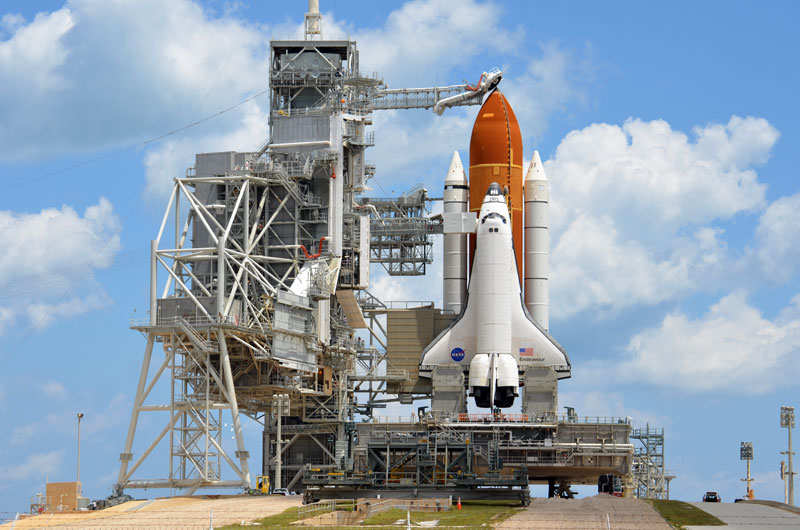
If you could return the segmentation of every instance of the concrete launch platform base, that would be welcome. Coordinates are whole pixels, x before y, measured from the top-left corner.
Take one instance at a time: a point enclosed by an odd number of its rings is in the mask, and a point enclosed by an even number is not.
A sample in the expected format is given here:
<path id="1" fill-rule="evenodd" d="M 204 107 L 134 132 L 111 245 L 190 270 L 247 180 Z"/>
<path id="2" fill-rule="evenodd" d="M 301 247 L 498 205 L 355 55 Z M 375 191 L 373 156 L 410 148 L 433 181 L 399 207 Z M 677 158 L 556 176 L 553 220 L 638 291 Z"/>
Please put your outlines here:
<path id="1" fill-rule="evenodd" d="M 351 433 L 347 455 L 340 459 L 336 469 L 305 465 L 301 482 L 306 489 L 307 503 L 322 499 L 375 497 L 396 498 L 426 498 L 452 495 L 464 499 L 518 500 L 527 504 L 529 484 L 596 484 L 599 475 L 614 474 L 622 477 L 625 483 L 630 476 L 634 449 L 629 439 L 631 427 L 629 418 L 583 418 L 548 415 L 533 418 L 523 414 L 447 414 L 429 413 L 414 421 L 393 421 L 377 418 L 372 422 L 351 424 L 347 430 Z"/>

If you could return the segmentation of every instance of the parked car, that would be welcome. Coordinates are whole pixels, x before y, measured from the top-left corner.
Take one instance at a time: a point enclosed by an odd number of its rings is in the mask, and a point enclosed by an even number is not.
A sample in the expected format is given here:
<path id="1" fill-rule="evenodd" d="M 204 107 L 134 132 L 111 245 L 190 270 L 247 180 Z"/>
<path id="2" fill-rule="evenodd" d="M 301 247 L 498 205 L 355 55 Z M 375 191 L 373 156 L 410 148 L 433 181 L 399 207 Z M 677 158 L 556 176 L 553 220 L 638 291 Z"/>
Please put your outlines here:
<path id="1" fill-rule="evenodd" d="M 612 474 L 608 474 L 604 475 L 601 475 L 598 480 L 598 493 L 607 493 L 619 497 L 623 497 L 623 489 L 621 481 L 621 478 Z"/>
<path id="2" fill-rule="evenodd" d="M 277 488 L 272 491 L 273 496 L 274 495 L 281 495 L 288 496 L 291 494 L 290 493 L 287 488 Z"/>
<path id="3" fill-rule="evenodd" d="M 709 491 L 704 494 L 703 498 L 703 502 L 721 502 L 721 499 L 717 492 L 711 491 Z"/>

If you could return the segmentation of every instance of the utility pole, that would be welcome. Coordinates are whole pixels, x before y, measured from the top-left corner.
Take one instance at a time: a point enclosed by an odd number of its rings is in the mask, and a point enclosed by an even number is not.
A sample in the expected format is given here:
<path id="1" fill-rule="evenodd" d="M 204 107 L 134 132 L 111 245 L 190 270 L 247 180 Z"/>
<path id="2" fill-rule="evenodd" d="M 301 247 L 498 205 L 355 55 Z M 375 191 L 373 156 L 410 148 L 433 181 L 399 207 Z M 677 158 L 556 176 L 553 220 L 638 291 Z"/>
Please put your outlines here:
<path id="1" fill-rule="evenodd" d="M 751 477 L 750 463 L 753 458 L 753 449 L 752 442 L 741 442 L 740 451 L 740 459 L 746 461 L 747 465 L 747 475 L 745 479 L 739 479 L 746 482 L 747 487 L 746 498 L 751 499 L 753 498 L 753 491 L 751 488 L 751 483 L 753 480 Z"/>
<path id="2" fill-rule="evenodd" d="M 794 407 L 788 406 L 782 406 L 780 419 L 781 423 L 781 427 L 787 428 L 788 434 L 788 452 L 781 452 L 781 454 L 788 454 L 788 505 L 794 505 L 794 500 L 793 477 L 794 477 L 793 464 L 792 437 L 792 430 L 795 424 Z"/>
<path id="3" fill-rule="evenodd" d="M 80 430 L 81 420 L 84 415 L 81 411 L 77 415 L 78 427 L 77 450 L 77 482 L 79 486 L 79 494 L 83 495 L 82 494 L 82 488 L 80 485 Z"/>

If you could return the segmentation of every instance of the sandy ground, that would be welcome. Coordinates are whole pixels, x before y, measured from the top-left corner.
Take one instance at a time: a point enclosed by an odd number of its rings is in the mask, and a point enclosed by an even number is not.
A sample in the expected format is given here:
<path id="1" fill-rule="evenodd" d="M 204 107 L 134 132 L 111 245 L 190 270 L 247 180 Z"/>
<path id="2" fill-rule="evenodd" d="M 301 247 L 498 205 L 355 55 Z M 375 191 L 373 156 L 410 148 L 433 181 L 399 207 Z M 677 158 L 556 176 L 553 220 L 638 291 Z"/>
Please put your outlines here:
<path id="1" fill-rule="evenodd" d="M 554 529 L 606 530 L 610 527 L 615 530 L 670 530 L 670 527 L 656 511 L 646 502 L 635 499 L 624 499 L 606 495 L 600 495 L 581 499 L 544 499 L 540 498 L 532 499 L 528 509 L 515 515 L 502 523 L 498 528 L 507 529 Z"/>
<path id="2" fill-rule="evenodd" d="M 214 526 L 218 527 L 229 524 L 250 521 L 279 513 L 290 507 L 302 505 L 302 496 L 278 496 L 258 497 L 242 496 L 216 499 L 209 499 L 201 497 L 184 497 L 146 501 L 133 501 L 104 510 L 93 512 L 44 514 L 16 522 L 15 530 L 45 528 L 134 529 L 152 529 L 209 530 L 212 510 Z M 0 527 L 4 529 L 11 528 L 11 522 Z"/>

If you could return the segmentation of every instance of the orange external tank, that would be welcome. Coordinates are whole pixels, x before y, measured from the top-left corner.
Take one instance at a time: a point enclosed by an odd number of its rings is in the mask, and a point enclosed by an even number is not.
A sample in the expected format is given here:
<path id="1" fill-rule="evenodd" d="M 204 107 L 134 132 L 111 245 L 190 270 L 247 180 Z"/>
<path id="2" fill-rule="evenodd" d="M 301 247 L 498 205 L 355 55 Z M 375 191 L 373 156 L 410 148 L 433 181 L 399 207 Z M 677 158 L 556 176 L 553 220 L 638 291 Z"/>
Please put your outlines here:
<path id="1" fill-rule="evenodd" d="M 504 190 L 508 190 L 507 200 L 511 218 L 511 225 L 517 268 L 521 278 L 523 251 L 523 152 L 521 133 L 517 119 L 507 99 L 498 89 L 491 93 L 483 104 L 474 123 L 470 143 L 469 168 L 469 211 L 479 212 L 488 188 L 492 182 L 497 182 Z M 469 234 L 469 256 L 468 261 L 471 265 L 475 250 L 475 234 Z"/>

